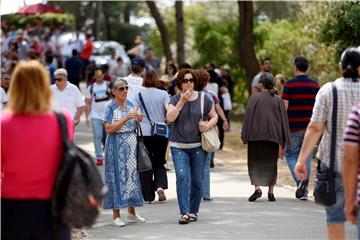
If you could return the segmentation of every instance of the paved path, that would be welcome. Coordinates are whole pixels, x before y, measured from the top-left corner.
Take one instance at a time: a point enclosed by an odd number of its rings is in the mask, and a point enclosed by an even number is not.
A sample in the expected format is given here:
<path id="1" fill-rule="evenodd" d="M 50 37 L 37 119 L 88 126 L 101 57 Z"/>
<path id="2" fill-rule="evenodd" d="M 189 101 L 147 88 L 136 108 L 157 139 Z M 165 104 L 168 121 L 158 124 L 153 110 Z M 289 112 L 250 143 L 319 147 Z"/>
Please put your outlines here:
<path id="1" fill-rule="evenodd" d="M 206 239 L 326 239 L 326 232 L 325 213 L 323 208 L 316 205 L 311 201 L 300 201 L 294 198 L 294 191 L 276 186 L 274 192 L 277 202 L 268 202 L 267 197 L 267 189 L 263 188 L 263 197 L 252 203 L 247 201 L 248 196 L 252 194 L 253 188 L 250 184 L 248 176 L 220 168 L 215 168 L 211 176 L 211 190 L 214 201 L 201 203 L 198 222 L 182 225 L 176 224 L 179 217 L 175 186 L 175 175 L 173 171 L 168 171 L 169 188 L 166 192 L 168 200 L 162 204 L 156 201 L 152 204 L 146 204 L 141 208 L 137 208 L 138 212 L 148 220 L 144 224 L 130 224 L 121 228 L 112 226 L 112 210 L 103 210 L 97 222 L 93 228 L 84 230 L 87 239 Z M 80 123 L 76 131 L 76 142 L 90 152 L 94 154 L 90 130 Z M 356 228 L 351 225 L 346 225 L 347 239 L 356 239 Z"/>

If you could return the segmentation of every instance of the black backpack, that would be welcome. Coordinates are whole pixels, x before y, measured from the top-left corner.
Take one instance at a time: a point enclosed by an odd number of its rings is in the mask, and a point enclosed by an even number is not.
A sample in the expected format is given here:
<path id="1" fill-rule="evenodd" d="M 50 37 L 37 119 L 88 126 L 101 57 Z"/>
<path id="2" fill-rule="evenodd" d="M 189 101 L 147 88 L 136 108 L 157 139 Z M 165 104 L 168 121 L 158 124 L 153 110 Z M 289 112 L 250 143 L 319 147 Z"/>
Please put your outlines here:
<path id="1" fill-rule="evenodd" d="M 99 213 L 99 206 L 103 198 L 107 192 L 107 188 L 103 182 L 94 160 L 91 156 L 68 139 L 67 125 L 64 115 L 60 113 L 56 113 L 57 118 L 60 126 L 63 140 L 63 156 L 54 187 L 52 197 L 52 213 L 55 221 L 74 228 L 89 227 L 94 224 Z"/>

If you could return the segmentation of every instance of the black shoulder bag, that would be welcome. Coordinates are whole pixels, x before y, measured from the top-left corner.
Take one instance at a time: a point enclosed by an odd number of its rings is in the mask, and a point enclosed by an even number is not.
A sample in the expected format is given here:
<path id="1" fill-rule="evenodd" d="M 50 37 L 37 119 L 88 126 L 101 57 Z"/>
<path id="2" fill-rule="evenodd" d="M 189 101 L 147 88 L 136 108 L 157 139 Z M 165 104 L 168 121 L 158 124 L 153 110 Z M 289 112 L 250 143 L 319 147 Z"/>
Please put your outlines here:
<path id="1" fill-rule="evenodd" d="M 151 126 L 151 132 L 152 136 L 156 136 L 155 135 L 164 137 L 168 138 L 168 134 L 169 132 L 167 124 L 164 122 L 162 122 L 156 123 L 151 120 L 144 102 L 142 97 L 141 93 L 138 93 L 139 99 L 142 106 L 143 107 L 149 121 Z"/>
<path id="2" fill-rule="evenodd" d="M 149 153 L 145 146 L 142 132 L 140 124 L 135 130 L 135 131 L 137 135 L 137 168 L 138 172 L 143 172 L 148 171 L 152 169 L 152 165 L 151 160 L 149 156 Z"/>
<path id="3" fill-rule="evenodd" d="M 60 126 L 63 142 L 63 154 L 57 177 L 55 183 L 52 195 L 52 214 L 55 221 L 60 222 L 70 227 L 78 228 L 85 227 L 89 227 L 93 225 L 99 213 L 99 206 L 103 198 L 107 192 L 107 188 L 104 184 L 94 160 L 91 156 L 68 139 L 67 125 L 64 115 L 60 113 L 56 113 L 57 118 Z"/>
<path id="4" fill-rule="evenodd" d="M 330 155 L 330 167 L 325 170 L 321 170 L 321 162 L 322 161 L 318 160 L 314 191 L 315 203 L 321 205 L 326 206 L 330 206 L 336 203 L 335 179 L 335 173 L 334 169 L 335 165 L 336 136 L 336 132 L 337 128 L 336 124 L 337 122 L 337 91 L 335 83 L 332 84 L 333 100 L 332 125 Z"/>

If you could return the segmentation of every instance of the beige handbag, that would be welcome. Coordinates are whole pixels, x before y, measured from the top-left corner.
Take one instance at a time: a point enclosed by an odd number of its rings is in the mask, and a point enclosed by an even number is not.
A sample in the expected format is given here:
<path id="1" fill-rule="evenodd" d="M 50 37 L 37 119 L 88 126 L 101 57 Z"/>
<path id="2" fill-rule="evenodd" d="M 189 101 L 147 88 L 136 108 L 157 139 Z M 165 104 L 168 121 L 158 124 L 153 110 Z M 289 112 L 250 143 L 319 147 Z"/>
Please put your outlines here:
<path id="1" fill-rule="evenodd" d="M 215 127 L 213 127 L 211 128 L 205 132 L 202 132 L 201 134 L 202 148 L 207 152 L 216 152 L 220 147 L 220 141 Z M 201 115 L 203 118 L 204 106 L 204 101 L 205 93 L 202 92 L 201 95 Z"/>

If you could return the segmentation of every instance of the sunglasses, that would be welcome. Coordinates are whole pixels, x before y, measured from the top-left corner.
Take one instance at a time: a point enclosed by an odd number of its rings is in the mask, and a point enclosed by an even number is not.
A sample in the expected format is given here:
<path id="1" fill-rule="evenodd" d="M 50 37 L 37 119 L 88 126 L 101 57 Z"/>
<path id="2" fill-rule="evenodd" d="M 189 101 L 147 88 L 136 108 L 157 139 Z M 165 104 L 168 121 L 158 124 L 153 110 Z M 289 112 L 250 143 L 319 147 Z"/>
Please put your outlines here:
<path id="1" fill-rule="evenodd" d="M 189 83 L 187 82 L 193 83 L 194 82 L 194 78 L 184 78 L 182 82 L 183 83 Z"/>
<path id="2" fill-rule="evenodd" d="M 62 81 L 62 78 L 55 78 L 55 81 Z"/>
<path id="3" fill-rule="evenodd" d="M 119 87 L 118 90 L 121 91 L 128 90 L 128 86 L 124 86 L 126 87 Z"/>

